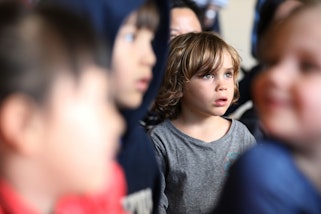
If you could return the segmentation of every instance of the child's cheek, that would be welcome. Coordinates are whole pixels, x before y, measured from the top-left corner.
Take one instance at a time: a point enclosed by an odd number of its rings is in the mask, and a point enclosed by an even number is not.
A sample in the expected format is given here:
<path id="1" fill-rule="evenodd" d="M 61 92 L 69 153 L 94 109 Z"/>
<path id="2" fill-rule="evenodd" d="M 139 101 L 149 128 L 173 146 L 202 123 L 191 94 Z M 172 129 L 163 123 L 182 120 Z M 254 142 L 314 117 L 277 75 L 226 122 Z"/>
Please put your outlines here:
<path id="1" fill-rule="evenodd" d="M 311 133 L 309 134 L 314 134 L 311 132 L 320 132 L 321 134 L 321 116 L 320 112 L 321 108 L 321 97 L 318 93 L 321 89 L 321 77 L 319 82 L 314 80 L 306 84 L 301 83 L 296 92 L 295 90 L 295 96 L 294 98 L 297 104 L 297 112 L 300 118 L 301 124 L 302 127 L 306 127 L 303 129 L 307 130 L 307 135 L 310 131 Z"/>

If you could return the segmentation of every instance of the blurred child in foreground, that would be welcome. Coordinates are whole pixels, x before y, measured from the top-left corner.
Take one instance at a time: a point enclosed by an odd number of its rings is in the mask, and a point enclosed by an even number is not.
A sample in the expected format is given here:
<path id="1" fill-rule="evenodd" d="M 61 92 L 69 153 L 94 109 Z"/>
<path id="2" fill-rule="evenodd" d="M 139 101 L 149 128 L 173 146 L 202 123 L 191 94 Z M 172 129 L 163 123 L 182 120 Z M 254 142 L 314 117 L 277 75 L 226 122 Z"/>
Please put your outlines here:
<path id="1" fill-rule="evenodd" d="M 60 199 L 68 195 L 87 195 L 99 193 L 107 188 L 113 178 L 115 166 L 113 162 L 117 152 L 119 138 L 124 128 L 123 122 L 111 98 L 110 85 L 106 70 L 107 64 L 105 50 L 101 49 L 102 45 L 88 22 L 61 9 L 44 7 L 35 9 L 27 9 L 14 1 L 0 2 L 0 140 L 0 155 L 1 159 L 0 172 L 0 213 L 62 213 L 66 211 L 59 204 Z M 72 213 L 87 213 L 80 210 L 83 206 L 79 204 L 77 211 Z"/>
<path id="2" fill-rule="evenodd" d="M 264 66 L 264 69 L 254 84 L 254 100 L 264 130 L 274 139 L 258 146 L 251 150 L 238 160 L 235 165 L 231 167 L 230 175 L 224 188 L 222 197 L 215 213 L 256 213 L 265 214 L 280 213 L 284 214 L 297 213 L 317 214 L 321 212 L 321 116 L 320 112 L 321 104 L 321 97 L 319 92 L 321 88 L 321 5 L 303 6 L 280 23 L 273 26 L 262 40 L 259 53 Z"/>
<path id="3" fill-rule="evenodd" d="M 159 171 L 155 156 L 151 142 L 144 130 L 140 125 L 139 121 L 143 119 L 157 92 L 163 76 L 163 68 L 167 54 L 167 46 L 169 34 L 169 6 L 167 0 L 94 0 L 43 0 L 43 2 L 49 2 L 62 5 L 77 12 L 92 21 L 93 25 L 99 33 L 110 41 L 113 48 L 112 55 L 112 76 L 114 96 L 118 108 L 126 120 L 126 130 L 122 138 L 120 152 L 118 159 L 125 172 L 128 189 L 128 195 L 123 201 L 125 208 L 131 212 L 144 212 L 149 213 L 152 211 L 156 212 L 159 199 L 160 182 Z"/>
<path id="4" fill-rule="evenodd" d="M 152 144 L 144 130 L 140 125 L 139 121 L 143 119 L 147 113 L 148 109 L 158 90 L 163 74 L 163 66 L 165 61 L 169 31 L 167 1 L 163 0 L 148 0 L 137 3 L 130 13 L 123 17 L 120 24 L 111 29 L 106 29 L 109 35 L 116 32 L 113 45 L 112 62 L 112 70 L 116 103 L 125 119 L 127 125 L 127 129 L 123 137 L 118 160 L 123 167 L 125 171 L 128 188 L 128 196 L 123 200 L 124 208 L 128 211 L 134 213 L 157 213 L 157 209 L 160 195 L 160 174 Z M 117 1 L 109 1 L 109 10 L 115 7 Z M 124 0 L 125 6 L 128 4 Z"/>

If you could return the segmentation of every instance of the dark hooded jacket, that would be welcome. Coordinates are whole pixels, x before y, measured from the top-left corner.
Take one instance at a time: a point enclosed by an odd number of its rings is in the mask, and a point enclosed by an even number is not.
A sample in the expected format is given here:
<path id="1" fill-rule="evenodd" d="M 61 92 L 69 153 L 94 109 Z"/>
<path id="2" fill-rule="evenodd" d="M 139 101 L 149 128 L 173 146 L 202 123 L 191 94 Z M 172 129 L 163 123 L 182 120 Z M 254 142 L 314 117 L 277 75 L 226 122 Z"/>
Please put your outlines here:
<path id="1" fill-rule="evenodd" d="M 164 68 L 167 56 L 167 47 L 169 31 L 169 4 L 168 0 L 155 0 L 161 15 L 159 27 L 155 35 L 153 46 L 157 58 L 157 62 L 153 70 L 153 79 L 140 107 L 134 110 L 121 110 L 124 117 L 127 123 L 127 129 L 122 140 L 122 147 L 118 159 L 125 172 L 128 187 L 128 196 L 125 200 L 125 207 L 132 207 L 128 210 L 141 213 L 151 205 L 148 198 L 152 195 L 153 213 L 157 212 L 160 191 L 159 189 L 160 185 L 158 165 L 155 157 L 152 143 L 142 127 L 140 126 L 139 121 L 143 119 L 147 112 L 150 105 L 157 94 L 163 75 Z M 113 45 L 117 33 L 125 18 L 133 11 L 139 8 L 146 0 L 41 0 L 44 2 L 63 5 L 82 15 L 86 16 L 92 21 L 94 26 L 103 37 Z"/>

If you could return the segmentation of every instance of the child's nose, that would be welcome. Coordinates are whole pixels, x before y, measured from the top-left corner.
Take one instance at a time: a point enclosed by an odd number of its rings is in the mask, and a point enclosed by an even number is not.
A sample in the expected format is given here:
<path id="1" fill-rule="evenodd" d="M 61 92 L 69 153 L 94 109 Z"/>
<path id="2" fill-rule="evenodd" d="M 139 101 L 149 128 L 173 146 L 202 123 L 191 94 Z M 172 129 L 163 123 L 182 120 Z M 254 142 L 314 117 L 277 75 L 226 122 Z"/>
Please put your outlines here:
<path id="1" fill-rule="evenodd" d="M 153 48 L 151 44 L 147 44 L 149 45 L 146 45 L 144 53 L 142 56 L 143 62 L 147 65 L 153 67 L 155 65 L 156 61 L 156 56 L 154 52 Z"/>
<path id="2" fill-rule="evenodd" d="M 223 76 L 217 76 L 215 80 L 216 84 L 216 88 L 214 88 L 218 91 L 226 90 L 227 88 L 225 82 L 225 80 Z"/>

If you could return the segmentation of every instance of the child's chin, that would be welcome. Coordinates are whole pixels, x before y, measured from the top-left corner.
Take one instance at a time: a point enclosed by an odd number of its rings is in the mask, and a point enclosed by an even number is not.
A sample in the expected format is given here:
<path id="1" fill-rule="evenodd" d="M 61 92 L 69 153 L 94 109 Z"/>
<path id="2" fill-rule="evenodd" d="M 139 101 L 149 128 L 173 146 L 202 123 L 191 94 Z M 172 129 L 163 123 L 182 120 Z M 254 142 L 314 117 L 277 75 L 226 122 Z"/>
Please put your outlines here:
<path id="1" fill-rule="evenodd" d="M 140 96 L 129 100 L 128 101 L 126 104 L 126 108 L 130 109 L 134 109 L 139 107 L 141 105 L 142 101 L 142 97 Z"/>
<path id="2" fill-rule="evenodd" d="M 86 194 L 97 194 L 102 192 L 110 185 L 112 177 L 109 169 L 107 174 L 106 169 L 105 170 L 105 174 L 96 175 L 94 178 L 94 176 L 89 180 L 85 189 L 83 189 L 83 193 Z M 108 168 L 110 168 L 109 165 Z"/>
<path id="3" fill-rule="evenodd" d="M 89 187 L 86 192 L 88 193 L 86 194 L 95 194 L 102 193 L 109 185 L 111 178 L 111 176 L 106 176 L 104 180 L 101 180 L 94 183 L 89 186 Z"/>

